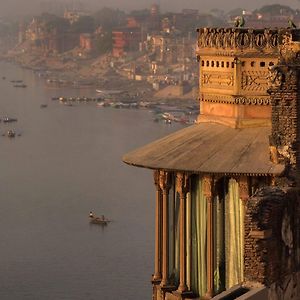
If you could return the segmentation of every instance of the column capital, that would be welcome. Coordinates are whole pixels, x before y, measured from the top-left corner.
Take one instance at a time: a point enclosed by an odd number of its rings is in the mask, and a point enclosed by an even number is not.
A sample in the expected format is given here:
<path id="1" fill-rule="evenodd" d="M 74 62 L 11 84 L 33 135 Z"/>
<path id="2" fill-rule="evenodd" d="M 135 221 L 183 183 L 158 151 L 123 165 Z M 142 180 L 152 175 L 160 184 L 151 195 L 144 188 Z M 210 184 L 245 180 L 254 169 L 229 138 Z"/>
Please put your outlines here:
<path id="1" fill-rule="evenodd" d="M 154 170 L 153 175 L 154 183 L 157 190 L 158 191 L 160 190 L 160 186 L 159 182 L 160 178 L 160 171 L 158 170 Z"/>
<path id="2" fill-rule="evenodd" d="M 164 191 L 168 191 L 171 187 L 171 173 L 167 171 L 159 171 L 159 187 Z"/>
<path id="3" fill-rule="evenodd" d="M 203 177 L 203 191 L 204 195 L 208 201 L 211 201 L 212 199 L 212 195 L 213 181 L 213 177 L 210 175 L 206 175 L 204 176 Z"/>
<path id="4" fill-rule="evenodd" d="M 177 174 L 176 172 L 176 188 L 180 195 L 186 194 L 189 190 L 189 182 L 190 176 L 186 173 L 182 172 L 178 172 Z"/>

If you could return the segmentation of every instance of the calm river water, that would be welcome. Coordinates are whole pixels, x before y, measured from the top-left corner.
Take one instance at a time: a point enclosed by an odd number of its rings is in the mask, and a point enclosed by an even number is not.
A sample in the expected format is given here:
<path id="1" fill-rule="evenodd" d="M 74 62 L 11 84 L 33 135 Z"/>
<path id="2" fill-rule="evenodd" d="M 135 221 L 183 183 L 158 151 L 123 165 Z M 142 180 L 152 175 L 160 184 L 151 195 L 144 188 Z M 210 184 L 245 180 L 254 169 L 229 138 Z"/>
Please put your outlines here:
<path id="1" fill-rule="evenodd" d="M 56 89 L 46 88 L 43 79 L 36 76 L 29 70 L 24 70 L 16 66 L 0 62 L 0 119 L 6 116 L 18 118 L 18 122 L 8 124 L 0 123 L 0 196 L 0 300 L 28 300 L 77 300 L 90 300 L 99 299 L 112 300 L 151 299 L 151 286 L 150 281 L 153 270 L 154 242 L 154 214 L 155 194 L 151 171 L 127 166 L 120 160 L 123 154 L 137 147 L 182 127 L 181 125 L 158 123 L 152 121 L 153 115 L 147 110 L 122 110 L 111 108 L 97 108 L 95 104 L 81 104 L 70 107 L 51 100 L 52 96 L 94 96 L 94 90 Z M 103 214 L 114 221 L 104 228 L 89 224 L 88 214 L 91 209 L 98 215 Z M 27 83 L 27 88 L 15 88 L 9 80 L 20 79 Z M 9 129 L 14 129 L 20 135 L 13 138 L 2 136 Z M 41 108 L 40 104 L 48 104 L 47 108 Z"/>

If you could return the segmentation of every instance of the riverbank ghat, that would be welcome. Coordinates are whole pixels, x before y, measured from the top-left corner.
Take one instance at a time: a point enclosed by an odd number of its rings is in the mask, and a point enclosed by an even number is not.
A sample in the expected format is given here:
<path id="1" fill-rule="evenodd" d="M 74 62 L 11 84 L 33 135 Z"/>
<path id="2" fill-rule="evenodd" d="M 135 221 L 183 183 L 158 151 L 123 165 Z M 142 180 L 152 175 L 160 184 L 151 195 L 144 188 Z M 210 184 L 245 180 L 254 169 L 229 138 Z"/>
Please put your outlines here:
<path id="1" fill-rule="evenodd" d="M 198 32 L 199 92 L 200 110 L 196 124 L 123 155 L 123 161 L 128 164 L 153 170 L 156 194 L 155 229 L 155 251 L 154 270 L 152 278 L 154 300 L 209 299 L 225 299 L 241 296 L 245 299 L 300 299 L 300 230 L 300 159 L 300 117 L 299 113 L 300 81 L 300 29 L 200 28 Z M 281 282 L 286 282 L 284 289 Z"/>

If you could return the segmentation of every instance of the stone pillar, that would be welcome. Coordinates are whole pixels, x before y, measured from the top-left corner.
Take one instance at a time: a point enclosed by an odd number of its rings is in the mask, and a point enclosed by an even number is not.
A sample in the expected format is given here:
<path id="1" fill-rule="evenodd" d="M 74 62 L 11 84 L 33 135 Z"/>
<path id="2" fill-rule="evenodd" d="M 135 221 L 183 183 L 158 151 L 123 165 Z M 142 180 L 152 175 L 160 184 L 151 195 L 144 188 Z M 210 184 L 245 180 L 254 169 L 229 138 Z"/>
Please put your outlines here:
<path id="1" fill-rule="evenodd" d="M 169 192 L 171 185 L 171 177 L 169 172 L 165 171 L 160 171 L 159 180 L 159 185 L 163 195 L 162 200 L 162 274 L 161 287 L 165 287 L 168 286 L 169 282 L 168 274 L 169 268 L 169 262 L 168 264 L 169 256 L 169 202 Z"/>
<path id="2" fill-rule="evenodd" d="M 214 293 L 214 258 L 213 260 L 214 254 L 213 256 L 214 250 L 214 245 L 213 234 L 214 230 L 213 223 L 213 203 L 212 193 L 213 181 L 212 176 L 204 176 L 203 179 L 204 196 L 206 197 L 207 203 L 207 289 L 206 298 L 211 299 Z"/>
<path id="3" fill-rule="evenodd" d="M 186 282 L 188 290 L 191 290 L 191 282 L 192 278 L 191 274 L 192 270 L 192 229 L 191 212 L 192 208 L 191 197 L 191 184 L 189 181 L 189 192 L 187 193 L 186 214 L 187 221 L 186 222 L 186 242 L 187 246 L 186 265 L 186 273 L 187 271 L 186 278 Z"/>
<path id="4" fill-rule="evenodd" d="M 245 249 L 245 226 L 244 228 L 245 221 L 245 217 L 247 205 L 247 203 L 249 199 L 249 178 L 246 176 L 241 176 L 238 178 L 239 190 L 239 196 L 241 200 L 242 204 L 240 215 L 243 221 L 243 225 L 241 229 L 241 233 L 242 253 L 241 255 L 242 259 L 241 264 L 242 268 L 241 273 L 241 279 L 243 282 L 244 278 L 244 269 L 245 261 L 244 257 Z"/>
<path id="5" fill-rule="evenodd" d="M 179 280 L 179 286 L 177 291 L 180 293 L 187 292 L 186 277 L 186 197 L 189 187 L 189 178 L 187 174 L 183 173 L 177 173 L 176 178 L 176 187 L 179 194 L 180 200 L 180 241 L 179 239 L 180 247 L 180 257 Z"/>
<path id="6" fill-rule="evenodd" d="M 161 222 L 162 218 L 162 198 L 161 191 L 159 183 L 159 175 L 160 175 L 158 170 L 154 170 L 154 181 L 156 189 L 156 202 L 155 223 L 155 268 L 153 277 L 153 281 L 160 281 L 161 279 L 161 261 L 162 249 L 161 245 L 162 239 L 161 240 L 162 226 Z"/>

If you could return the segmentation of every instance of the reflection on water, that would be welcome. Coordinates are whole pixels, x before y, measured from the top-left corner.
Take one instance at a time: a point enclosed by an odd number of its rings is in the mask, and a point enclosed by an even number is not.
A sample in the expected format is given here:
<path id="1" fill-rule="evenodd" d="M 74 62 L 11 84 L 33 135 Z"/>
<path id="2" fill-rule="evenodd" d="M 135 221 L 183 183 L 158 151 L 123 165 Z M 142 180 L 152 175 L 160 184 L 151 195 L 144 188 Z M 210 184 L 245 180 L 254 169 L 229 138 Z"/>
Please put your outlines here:
<path id="1" fill-rule="evenodd" d="M 65 299 L 139 299 L 151 297 L 150 277 L 153 270 L 154 226 L 154 188 L 152 184 L 152 176 L 151 171 L 127 166 L 120 160 L 123 154 L 135 148 L 181 127 L 180 125 L 168 125 L 153 122 L 151 112 L 140 110 L 118 110 L 111 108 L 98 108 L 93 104 L 85 104 L 68 107 L 50 99 L 61 94 L 68 96 L 79 95 L 94 96 L 94 90 L 50 89 L 44 86 L 43 79 L 35 76 L 29 71 L 4 63 L 0 63 L 0 119 L 6 116 L 19 119 L 13 123 L 0 123 L 0 188 L 1 192 L 0 205 L 0 300 Z M 105 227 L 89 224 L 89 210 L 99 215 L 103 214 L 112 221 Z M 1 135 L 11 128 L 22 135 L 11 139 Z M 10 80 L 24 80 L 27 88 L 15 88 Z M 41 104 L 48 105 L 41 110 Z"/>

